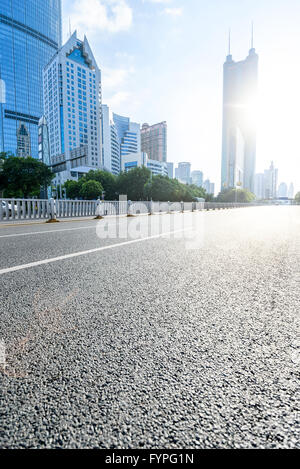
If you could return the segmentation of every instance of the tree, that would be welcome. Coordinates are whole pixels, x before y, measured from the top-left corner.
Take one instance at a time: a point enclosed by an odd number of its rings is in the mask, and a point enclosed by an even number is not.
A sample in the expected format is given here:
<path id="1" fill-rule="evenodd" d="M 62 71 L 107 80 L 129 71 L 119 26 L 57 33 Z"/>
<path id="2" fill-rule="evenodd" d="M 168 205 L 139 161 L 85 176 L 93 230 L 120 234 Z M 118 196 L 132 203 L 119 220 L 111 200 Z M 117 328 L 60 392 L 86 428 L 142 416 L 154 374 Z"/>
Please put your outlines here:
<path id="1" fill-rule="evenodd" d="M 83 182 L 81 178 L 79 181 L 71 180 L 66 181 L 63 187 L 66 191 L 66 197 L 70 199 L 77 199 L 80 197 L 80 193 L 82 186 Z"/>
<path id="2" fill-rule="evenodd" d="M 145 185 L 145 195 L 147 199 L 151 199 L 155 201 L 173 201 L 173 196 L 174 188 L 171 180 L 167 177 L 160 176 L 156 176 Z"/>
<path id="3" fill-rule="evenodd" d="M 295 201 L 298 203 L 300 203 L 300 192 L 298 192 L 295 197 Z"/>
<path id="4" fill-rule="evenodd" d="M 240 203 L 251 203 L 254 199 L 255 201 L 255 195 L 251 192 L 246 189 L 226 189 L 218 195 L 217 200 L 218 202 L 229 203 L 237 202 Z"/>
<path id="5" fill-rule="evenodd" d="M 92 170 L 86 175 L 85 179 L 88 181 L 91 180 L 99 182 L 102 186 L 104 191 L 105 191 L 105 200 L 109 200 L 111 201 L 116 199 L 117 187 L 117 177 L 112 174 L 106 171 L 97 170 L 97 171 Z"/>
<path id="6" fill-rule="evenodd" d="M 87 200 L 93 200 L 97 199 L 102 196 L 103 189 L 102 185 L 97 181 L 90 180 L 83 183 L 81 187 L 80 194 L 81 197 Z"/>
<path id="7" fill-rule="evenodd" d="M 206 193 L 204 189 L 194 185 L 186 185 L 181 183 L 175 179 L 170 179 L 165 176 L 154 176 L 151 181 L 148 182 L 145 187 L 145 194 L 147 198 L 156 201 L 163 201 L 178 202 L 182 201 L 186 202 L 190 202 L 198 198 L 205 198 Z"/>
<path id="8" fill-rule="evenodd" d="M 117 181 L 117 193 L 120 195 L 125 194 L 129 200 L 135 201 L 139 201 L 145 199 L 145 185 L 149 182 L 151 178 L 151 174 L 150 170 L 145 167 L 139 168 L 139 167 L 131 170 L 127 172 L 123 172 L 118 176 Z"/>
<path id="9" fill-rule="evenodd" d="M 2 167 L 0 173 L 0 192 L 2 189 L 7 197 L 17 197 L 26 198 L 32 196 L 40 196 L 40 187 L 49 186 L 55 175 L 52 172 L 49 167 L 42 162 L 36 159 L 30 157 L 26 158 L 17 157 L 10 155 L 3 159 Z"/>

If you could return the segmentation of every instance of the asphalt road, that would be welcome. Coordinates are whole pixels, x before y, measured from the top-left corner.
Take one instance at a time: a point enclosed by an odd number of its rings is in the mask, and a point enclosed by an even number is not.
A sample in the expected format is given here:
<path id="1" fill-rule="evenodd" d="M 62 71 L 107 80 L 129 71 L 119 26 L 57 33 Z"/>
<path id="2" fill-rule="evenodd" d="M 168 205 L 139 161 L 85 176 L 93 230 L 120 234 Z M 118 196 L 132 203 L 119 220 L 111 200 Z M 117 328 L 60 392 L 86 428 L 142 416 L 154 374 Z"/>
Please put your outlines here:
<path id="1" fill-rule="evenodd" d="M 299 397 L 300 341 L 299 335 L 300 235 L 300 207 L 261 207 L 203 213 L 155 216 L 94 222 L 89 220 L 51 225 L 0 225 L 0 420 L 0 448 L 300 448 Z M 126 238 L 127 222 L 131 236 Z"/>

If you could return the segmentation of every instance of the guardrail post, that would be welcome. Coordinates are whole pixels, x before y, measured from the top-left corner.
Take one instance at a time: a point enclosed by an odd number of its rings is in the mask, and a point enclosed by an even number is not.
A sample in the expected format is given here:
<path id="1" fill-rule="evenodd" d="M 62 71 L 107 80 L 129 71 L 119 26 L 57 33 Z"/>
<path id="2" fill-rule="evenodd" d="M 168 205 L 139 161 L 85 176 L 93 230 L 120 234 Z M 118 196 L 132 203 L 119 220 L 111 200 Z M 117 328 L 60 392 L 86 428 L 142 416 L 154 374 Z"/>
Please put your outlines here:
<path id="1" fill-rule="evenodd" d="M 127 217 L 132 217 L 134 216 L 132 212 L 132 206 L 133 204 L 131 200 L 128 200 L 127 205 Z"/>
<path id="2" fill-rule="evenodd" d="M 155 215 L 154 214 L 154 204 L 152 200 L 151 200 L 149 204 L 149 216 Z"/>
<path id="3" fill-rule="evenodd" d="M 96 203 L 96 214 L 95 219 L 99 220 L 103 219 L 103 209 L 102 211 L 103 205 L 103 203 L 99 198 Z"/>
<path id="4" fill-rule="evenodd" d="M 57 215 L 56 208 L 56 202 L 54 198 L 51 198 L 49 201 L 49 218 L 47 222 L 45 223 L 56 223 L 60 222 L 56 219 L 56 213 Z"/>

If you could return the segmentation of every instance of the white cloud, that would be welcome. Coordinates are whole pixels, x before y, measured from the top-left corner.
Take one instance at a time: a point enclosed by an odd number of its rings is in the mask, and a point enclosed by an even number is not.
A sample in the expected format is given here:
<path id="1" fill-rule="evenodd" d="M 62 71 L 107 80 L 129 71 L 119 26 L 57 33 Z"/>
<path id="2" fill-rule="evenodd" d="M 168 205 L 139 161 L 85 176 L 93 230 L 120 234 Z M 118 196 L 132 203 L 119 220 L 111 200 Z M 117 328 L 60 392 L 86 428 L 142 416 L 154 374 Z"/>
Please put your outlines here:
<path id="1" fill-rule="evenodd" d="M 163 12 L 168 15 L 171 16 L 176 17 L 181 16 L 183 12 L 183 8 L 165 8 Z"/>
<path id="2" fill-rule="evenodd" d="M 129 30 L 132 24 L 133 13 L 131 7 L 127 4 L 126 0 L 75 0 L 72 6 L 71 15 L 72 30 L 77 29 L 80 35 L 86 34 L 91 35 L 101 31 L 107 31 L 113 33 Z"/>
<path id="3" fill-rule="evenodd" d="M 111 97 L 106 100 L 106 101 L 111 110 L 116 110 L 125 102 L 129 101 L 129 100 L 131 96 L 129 92 L 121 91 L 120 91 L 116 93 Z"/>
<path id="4" fill-rule="evenodd" d="M 135 72 L 135 71 L 133 67 L 126 69 L 118 68 L 120 69 L 115 69 L 107 67 L 103 67 L 102 72 L 102 80 L 103 88 L 106 89 L 110 89 L 112 90 L 118 88 L 124 84 L 131 74 Z"/>

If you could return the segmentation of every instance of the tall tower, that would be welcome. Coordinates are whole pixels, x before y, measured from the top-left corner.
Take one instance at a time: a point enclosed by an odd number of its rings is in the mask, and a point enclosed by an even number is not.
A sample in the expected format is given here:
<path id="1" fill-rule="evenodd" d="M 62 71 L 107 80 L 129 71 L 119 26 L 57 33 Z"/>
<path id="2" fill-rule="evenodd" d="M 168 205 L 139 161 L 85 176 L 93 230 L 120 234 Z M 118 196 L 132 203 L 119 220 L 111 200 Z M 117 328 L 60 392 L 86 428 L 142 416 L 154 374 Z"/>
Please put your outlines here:
<path id="1" fill-rule="evenodd" d="M 167 125 L 166 121 L 159 123 L 151 126 L 146 123 L 142 125 L 141 134 L 141 151 L 148 154 L 149 159 L 158 161 L 163 162 L 167 162 Z"/>
<path id="2" fill-rule="evenodd" d="M 39 120 L 43 113 L 43 92 L 42 85 L 43 69 L 61 45 L 61 0 L 0 0 L 0 84 L 6 88 L 5 96 L 0 97 L 0 151 L 10 152 L 14 154 L 22 155 L 30 152 L 33 157 L 38 157 L 38 128 Z"/>
<path id="3" fill-rule="evenodd" d="M 102 95 L 101 90 L 101 72 L 94 57 L 86 36 L 83 41 L 77 38 L 76 30 L 66 43 L 58 51 L 44 69 L 44 110 L 48 125 L 49 133 L 50 155 L 53 170 L 56 174 L 55 183 L 62 184 L 68 179 L 77 178 L 93 169 L 102 169 L 101 114 Z"/>
<path id="4" fill-rule="evenodd" d="M 252 35 L 251 48 L 247 57 L 244 61 L 237 62 L 233 61 L 230 49 L 230 39 L 229 42 L 229 52 L 224 65 L 223 98 L 223 129 L 222 152 L 222 174 L 221 178 L 222 184 L 221 190 L 228 188 L 233 188 L 240 186 L 254 192 L 254 187 L 256 167 L 256 118 L 255 114 L 257 97 L 258 75 L 258 56 L 253 46 L 253 32 Z"/>

